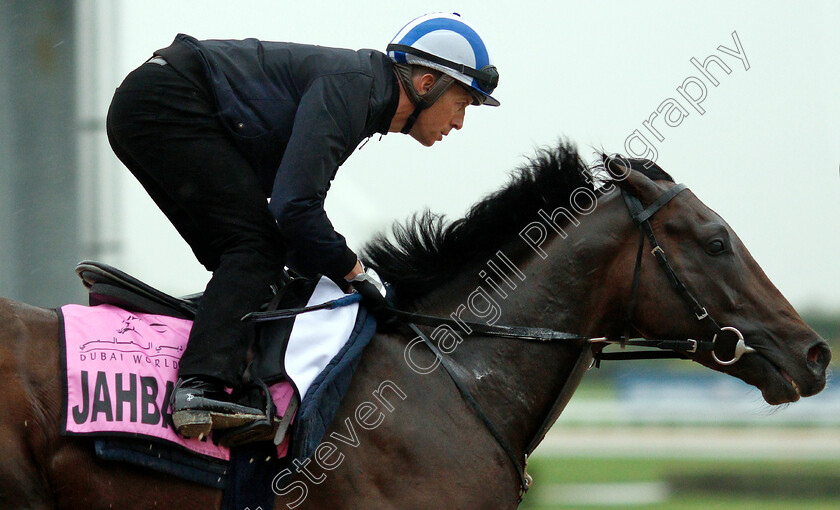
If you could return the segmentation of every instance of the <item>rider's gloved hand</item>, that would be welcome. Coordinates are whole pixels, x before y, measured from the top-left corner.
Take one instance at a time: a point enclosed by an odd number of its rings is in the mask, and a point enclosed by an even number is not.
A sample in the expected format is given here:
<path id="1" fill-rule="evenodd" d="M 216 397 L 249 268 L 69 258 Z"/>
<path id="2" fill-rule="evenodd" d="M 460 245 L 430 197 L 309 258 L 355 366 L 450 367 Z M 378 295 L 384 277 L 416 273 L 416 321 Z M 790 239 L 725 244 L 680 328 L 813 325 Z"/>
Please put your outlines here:
<path id="1" fill-rule="evenodd" d="M 370 312 L 378 318 L 384 319 L 387 323 L 394 318 L 389 312 L 390 305 L 385 298 L 386 294 L 385 287 L 377 273 L 372 268 L 366 268 L 360 273 L 353 277 L 350 282 L 354 290 L 362 296 L 363 302 Z"/>
<path id="2" fill-rule="evenodd" d="M 384 285 L 376 272 L 370 268 L 363 268 L 362 272 L 356 275 L 349 281 L 353 288 L 357 292 L 362 295 L 363 299 L 368 306 L 381 305 L 387 306 L 389 304 L 385 300 L 386 291 Z"/>

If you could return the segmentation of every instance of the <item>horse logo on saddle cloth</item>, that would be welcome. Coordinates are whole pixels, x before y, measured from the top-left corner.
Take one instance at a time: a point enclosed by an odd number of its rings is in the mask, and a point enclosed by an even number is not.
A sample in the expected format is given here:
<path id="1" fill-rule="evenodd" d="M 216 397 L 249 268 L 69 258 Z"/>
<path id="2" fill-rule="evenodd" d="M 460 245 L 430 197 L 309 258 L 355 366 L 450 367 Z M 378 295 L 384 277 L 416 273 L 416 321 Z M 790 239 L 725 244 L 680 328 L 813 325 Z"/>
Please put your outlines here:
<path id="1" fill-rule="evenodd" d="M 185 439 L 175 433 L 169 409 L 169 401 L 200 295 L 174 298 L 108 265 L 84 260 L 75 270 L 89 289 L 90 306 L 66 305 L 59 309 L 64 377 L 63 425 L 65 434 L 95 436 L 97 455 L 108 460 L 128 461 L 222 488 L 226 461 L 230 459 L 229 448 L 249 441 L 249 430 L 216 431 L 209 438 Z M 244 404 L 265 409 L 265 425 L 272 427 L 278 458 L 289 457 L 303 459 L 312 455 L 335 415 L 365 348 L 376 330 L 376 319 L 360 306 L 358 294 L 346 295 L 331 281 L 323 277 L 319 279 L 294 278 L 260 311 L 242 319 L 253 319 L 255 335 L 247 378 L 252 382 L 234 396 Z M 196 455 L 210 462 L 196 462 Z"/>

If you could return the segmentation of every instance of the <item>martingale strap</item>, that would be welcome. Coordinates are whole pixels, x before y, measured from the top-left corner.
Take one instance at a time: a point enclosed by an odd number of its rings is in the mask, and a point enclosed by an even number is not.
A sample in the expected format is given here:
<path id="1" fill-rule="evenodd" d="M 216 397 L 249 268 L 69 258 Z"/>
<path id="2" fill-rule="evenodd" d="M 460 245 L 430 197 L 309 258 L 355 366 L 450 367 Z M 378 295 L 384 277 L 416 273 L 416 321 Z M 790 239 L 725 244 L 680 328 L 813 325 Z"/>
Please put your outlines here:
<path id="1" fill-rule="evenodd" d="M 505 438 L 490 419 L 483 411 L 480 405 L 460 378 L 456 374 L 453 362 L 441 352 L 439 348 L 413 323 L 409 323 L 409 327 L 424 343 L 437 358 L 448 374 L 463 398 L 470 406 L 478 417 L 484 424 L 499 445 L 510 459 L 520 479 L 520 501 L 531 485 L 532 481 L 531 477 L 527 474 L 524 463 L 520 461 L 518 456 Z"/>

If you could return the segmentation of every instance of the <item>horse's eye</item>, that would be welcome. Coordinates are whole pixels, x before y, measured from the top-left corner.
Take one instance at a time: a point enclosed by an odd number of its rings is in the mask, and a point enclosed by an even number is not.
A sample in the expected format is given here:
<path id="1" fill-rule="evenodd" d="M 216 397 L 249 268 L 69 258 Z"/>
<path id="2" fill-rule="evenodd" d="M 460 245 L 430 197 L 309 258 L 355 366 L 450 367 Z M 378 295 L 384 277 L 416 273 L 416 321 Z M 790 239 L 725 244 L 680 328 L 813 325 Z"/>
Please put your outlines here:
<path id="1" fill-rule="evenodd" d="M 720 239 L 715 239 L 708 243 L 706 249 L 708 253 L 712 255 L 716 255 L 722 253 L 726 250 L 726 245 L 724 241 Z"/>

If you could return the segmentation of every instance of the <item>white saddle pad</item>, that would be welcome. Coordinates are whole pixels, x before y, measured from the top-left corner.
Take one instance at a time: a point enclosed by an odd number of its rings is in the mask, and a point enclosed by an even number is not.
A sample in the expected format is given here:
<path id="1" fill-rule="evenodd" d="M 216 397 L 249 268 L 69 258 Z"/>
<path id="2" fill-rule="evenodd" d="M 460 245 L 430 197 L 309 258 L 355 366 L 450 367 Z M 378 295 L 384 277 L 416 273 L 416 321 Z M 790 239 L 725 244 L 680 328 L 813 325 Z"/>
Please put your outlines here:
<path id="1" fill-rule="evenodd" d="M 295 319 L 285 356 L 285 368 L 287 374 L 297 388 L 302 399 L 314 380 L 346 344 L 354 327 L 359 309 L 359 303 L 330 310 L 322 310 L 300 314 Z M 322 277 L 306 306 L 312 306 L 340 298 L 345 295 L 337 285 L 326 277 Z"/>

